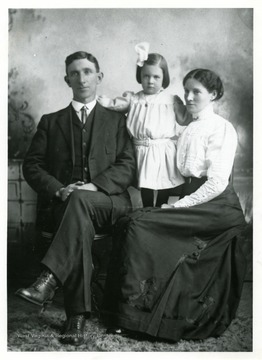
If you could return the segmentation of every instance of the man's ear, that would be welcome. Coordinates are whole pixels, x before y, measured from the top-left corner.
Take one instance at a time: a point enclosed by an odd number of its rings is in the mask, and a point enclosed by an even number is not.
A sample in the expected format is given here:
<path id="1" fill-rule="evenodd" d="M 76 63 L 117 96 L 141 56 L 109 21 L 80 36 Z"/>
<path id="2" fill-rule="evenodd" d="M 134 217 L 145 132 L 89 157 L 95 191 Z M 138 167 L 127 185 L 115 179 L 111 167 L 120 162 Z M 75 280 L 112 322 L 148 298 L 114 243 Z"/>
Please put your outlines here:
<path id="1" fill-rule="evenodd" d="M 64 77 L 65 82 L 67 83 L 70 88 L 71 86 L 71 85 L 67 75 Z"/>
<path id="2" fill-rule="evenodd" d="M 100 84 L 101 83 L 104 76 L 103 72 L 99 72 L 97 78 L 97 84 Z"/>

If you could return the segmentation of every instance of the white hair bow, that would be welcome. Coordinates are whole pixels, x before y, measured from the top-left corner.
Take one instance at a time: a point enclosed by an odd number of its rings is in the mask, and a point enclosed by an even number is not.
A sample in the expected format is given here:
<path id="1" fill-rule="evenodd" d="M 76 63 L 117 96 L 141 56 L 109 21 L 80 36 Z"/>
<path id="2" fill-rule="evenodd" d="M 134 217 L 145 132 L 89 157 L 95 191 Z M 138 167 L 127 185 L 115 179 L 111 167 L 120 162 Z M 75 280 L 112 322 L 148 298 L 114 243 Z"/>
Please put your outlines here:
<path id="1" fill-rule="evenodd" d="M 138 58 L 136 64 L 141 67 L 144 65 L 144 60 L 145 62 L 148 58 L 148 54 L 150 45 L 148 42 L 141 42 L 135 46 L 135 51 L 137 52 L 138 56 Z"/>

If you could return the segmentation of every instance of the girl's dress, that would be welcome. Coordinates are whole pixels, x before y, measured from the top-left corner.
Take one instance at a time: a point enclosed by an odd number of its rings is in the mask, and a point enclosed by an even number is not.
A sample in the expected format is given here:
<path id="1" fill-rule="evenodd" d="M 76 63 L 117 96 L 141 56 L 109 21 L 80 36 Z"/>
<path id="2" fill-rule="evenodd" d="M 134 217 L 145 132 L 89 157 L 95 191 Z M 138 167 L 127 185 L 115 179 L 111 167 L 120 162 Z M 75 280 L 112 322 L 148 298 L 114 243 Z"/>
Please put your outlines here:
<path id="1" fill-rule="evenodd" d="M 127 121 L 127 128 L 133 140 L 135 148 L 137 162 L 138 184 L 138 188 L 145 188 L 157 190 L 173 188 L 183 183 L 184 181 L 176 166 L 176 146 L 177 140 L 184 127 L 180 126 L 176 121 L 176 116 L 174 111 L 175 97 L 164 90 L 154 95 L 145 95 L 143 91 L 134 94 L 128 93 L 127 98 L 116 98 L 112 103 L 99 102 L 117 111 L 122 111 L 126 110 L 128 112 Z"/>
<path id="2" fill-rule="evenodd" d="M 161 209 L 153 208 L 140 209 L 120 219 L 117 224 L 114 234 L 114 246 L 106 284 L 105 303 L 105 318 L 110 326 L 115 326 L 161 338 L 177 341 L 181 339 L 204 339 L 210 336 L 218 336 L 226 329 L 235 315 L 240 298 L 245 272 L 245 259 L 241 247 L 241 233 L 245 227 L 244 217 L 238 198 L 228 180 L 230 175 L 237 143 L 236 133 L 230 123 L 217 115 L 208 107 L 185 129 L 178 142 L 178 168 L 185 177 L 181 199 L 174 204 L 174 208 Z"/>

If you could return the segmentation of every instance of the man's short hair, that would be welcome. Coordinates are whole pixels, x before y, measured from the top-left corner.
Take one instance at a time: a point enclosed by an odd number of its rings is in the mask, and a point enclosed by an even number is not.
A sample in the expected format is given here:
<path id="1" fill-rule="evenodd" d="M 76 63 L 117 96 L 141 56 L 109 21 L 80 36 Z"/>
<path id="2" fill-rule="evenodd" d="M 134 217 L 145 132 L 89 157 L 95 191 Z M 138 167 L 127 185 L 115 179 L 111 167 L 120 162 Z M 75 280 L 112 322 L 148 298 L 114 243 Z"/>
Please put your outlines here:
<path id="1" fill-rule="evenodd" d="M 100 69 L 99 64 L 96 58 L 91 54 L 84 51 L 79 51 L 67 56 L 67 57 L 65 61 L 66 67 L 66 73 L 68 76 L 67 70 L 69 65 L 75 60 L 82 59 L 86 59 L 93 63 L 94 63 L 95 67 L 97 72 L 100 72 Z"/>

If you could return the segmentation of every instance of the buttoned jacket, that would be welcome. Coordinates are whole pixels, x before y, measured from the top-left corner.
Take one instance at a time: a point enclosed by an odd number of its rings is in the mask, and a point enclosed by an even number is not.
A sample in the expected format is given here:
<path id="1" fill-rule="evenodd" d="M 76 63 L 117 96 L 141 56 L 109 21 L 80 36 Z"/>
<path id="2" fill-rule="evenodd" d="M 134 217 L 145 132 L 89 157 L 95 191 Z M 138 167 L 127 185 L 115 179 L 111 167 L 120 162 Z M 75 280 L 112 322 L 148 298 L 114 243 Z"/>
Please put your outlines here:
<path id="1" fill-rule="evenodd" d="M 59 111 L 43 116 L 40 121 L 25 158 L 23 165 L 23 172 L 25 179 L 28 183 L 37 193 L 39 197 L 39 201 L 46 204 L 54 199 L 56 191 L 72 182 L 72 178 L 75 161 L 74 150 L 74 141 L 72 121 L 73 109 L 71 105 Z M 91 181 L 102 191 L 112 198 L 113 205 L 118 206 L 118 197 L 126 193 L 127 188 L 134 182 L 136 165 L 133 146 L 126 128 L 126 119 L 124 115 L 107 109 L 97 103 L 90 116 L 94 116 L 88 160 L 88 169 Z"/>

